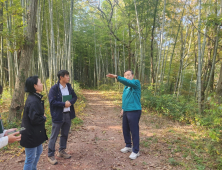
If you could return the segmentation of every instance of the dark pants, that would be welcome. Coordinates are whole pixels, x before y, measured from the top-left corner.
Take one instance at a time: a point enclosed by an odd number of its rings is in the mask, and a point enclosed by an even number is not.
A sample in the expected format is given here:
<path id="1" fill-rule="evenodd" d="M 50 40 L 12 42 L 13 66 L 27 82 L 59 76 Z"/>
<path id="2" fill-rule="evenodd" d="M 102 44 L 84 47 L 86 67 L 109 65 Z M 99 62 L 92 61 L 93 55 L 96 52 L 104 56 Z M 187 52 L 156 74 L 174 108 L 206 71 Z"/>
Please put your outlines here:
<path id="1" fill-rule="evenodd" d="M 55 150 L 55 144 L 61 128 L 60 146 L 59 151 L 66 149 L 66 146 L 69 132 L 71 124 L 70 113 L 63 113 L 63 122 L 61 123 L 52 123 L 52 130 L 50 140 L 48 146 L 48 155 L 49 157 L 54 156 Z"/>
<path id="2" fill-rule="evenodd" d="M 133 151 L 134 153 L 138 153 L 139 151 L 139 122 L 141 114 L 141 110 L 138 110 L 134 111 L 124 111 L 123 114 L 122 125 L 124 138 L 126 145 L 126 147 L 131 147 L 131 136 L 132 134 L 133 147 Z"/>

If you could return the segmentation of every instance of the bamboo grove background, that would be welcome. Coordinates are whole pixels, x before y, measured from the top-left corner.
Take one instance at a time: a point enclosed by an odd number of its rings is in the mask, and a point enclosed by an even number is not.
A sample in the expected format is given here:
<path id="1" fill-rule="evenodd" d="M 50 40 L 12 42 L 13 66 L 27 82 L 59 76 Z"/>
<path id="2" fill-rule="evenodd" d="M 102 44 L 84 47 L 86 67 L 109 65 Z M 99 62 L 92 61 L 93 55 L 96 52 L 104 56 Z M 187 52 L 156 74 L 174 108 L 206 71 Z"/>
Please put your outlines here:
<path id="1" fill-rule="evenodd" d="M 173 96 L 176 101 L 194 101 L 198 114 L 204 114 L 210 107 L 209 101 L 220 105 L 222 92 L 222 81 L 221 44 L 221 19 L 222 1 L 214 0 L 111 0 L 96 1 L 88 0 L 37 0 L 33 1 L 25 0 L 1 0 L 0 18 L 1 22 L 0 68 L 1 84 L 9 89 L 13 97 L 11 107 L 12 117 L 20 118 L 24 97 L 23 89 L 25 77 L 32 75 L 39 75 L 45 84 L 45 90 L 47 91 L 46 81 L 52 86 L 57 80 L 57 70 L 66 69 L 70 72 L 71 82 L 78 81 L 83 87 L 98 88 L 104 84 L 112 85 L 113 81 L 104 77 L 108 73 L 123 75 L 124 70 L 131 69 L 135 72 L 135 77 L 140 80 L 143 87 L 152 91 L 150 95 L 154 96 L 169 95 Z"/>

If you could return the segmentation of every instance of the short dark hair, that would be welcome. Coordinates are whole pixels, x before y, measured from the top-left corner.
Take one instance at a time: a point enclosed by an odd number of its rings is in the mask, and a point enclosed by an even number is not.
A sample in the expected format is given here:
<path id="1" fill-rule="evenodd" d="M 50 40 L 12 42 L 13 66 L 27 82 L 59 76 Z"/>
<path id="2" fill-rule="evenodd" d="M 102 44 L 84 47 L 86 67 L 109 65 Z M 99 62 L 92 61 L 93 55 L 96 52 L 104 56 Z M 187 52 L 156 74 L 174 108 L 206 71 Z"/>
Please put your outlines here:
<path id="1" fill-rule="evenodd" d="M 1 95 L 3 91 L 3 88 L 0 84 L 0 95 Z"/>
<path id="2" fill-rule="evenodd" d="M 57 74 L 58 79 L 60 80 L 60 76 L 64 77 L 65 75 L 69 75 L 69 72 L 66 70 L 60 70 Z"/>
<path id="3" fill-rule="evenodd" d="M 132 76 L 134 74 L 132 70 L 130 69 L 129 69 L 125 71 L 124 74 L 128 71 L 131 71 Z"/>
<path id="4" fill-rule="evenodd" d="M 37 85 L 38 81 L 38 78 L 40 77 L 36 76 L 31 76 L 27 78 L 25 84 L 25 92 L 34 93 L 36 92 L 36 88 L 35 90 L 34 85 Z"/>

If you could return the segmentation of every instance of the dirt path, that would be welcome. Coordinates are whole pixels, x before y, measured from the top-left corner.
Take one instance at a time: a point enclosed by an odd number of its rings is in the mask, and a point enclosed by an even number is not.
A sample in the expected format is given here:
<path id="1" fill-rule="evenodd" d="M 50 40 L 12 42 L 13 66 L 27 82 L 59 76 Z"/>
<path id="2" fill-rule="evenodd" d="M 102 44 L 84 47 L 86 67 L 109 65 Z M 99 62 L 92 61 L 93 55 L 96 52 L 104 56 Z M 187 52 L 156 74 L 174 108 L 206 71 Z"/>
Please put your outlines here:
<path id="1" fill-rule="evenodd" d="M 70 169 L 79 170 L 131 170 L 154 169 L 173 169 L 165 164 L 161 163 L 164 157 L 149 154 L 149 151 L 141 147 L 141 156 L 134 160 L 130 160 L 129 157 L 130 153 L 124 154 L 119 151 L 125 145 L 124 142 L 121 127 L 121 120 L 118 116 L 121 108 L 113 104 L 113 101 L 103 99 L 101 93 L 95 91 L 85 90 L 83 91 L 87 104 L 82 118 L 84 123 L 78 128 L 72 130 L 69 136 L 67 150 L 68 153 L 72 155 L 71 159 L 66 160 L 55 156 L 59 163 L 56 165 L 52 165 L 47 162 L 47 142 L 44 146 L 44 150 L 40 158 L 38 165 L 38 170 L 72 170 Z M 12 154 L 8 153 L 0 156 L 4 162 L 0 162 L 0 170 L 19 170 L 23 168 L 25 158 L 25 154 L 24 152 L 19 156 L 12 157 Z M 141 121 L 141 139 L 149 136 L 147 126 L 144 126 L 146 122 Z M 59 141 L 57 141 L 56 148 L 58 152 Z M 141 118 L 143 120 L 143 114 Z"/>

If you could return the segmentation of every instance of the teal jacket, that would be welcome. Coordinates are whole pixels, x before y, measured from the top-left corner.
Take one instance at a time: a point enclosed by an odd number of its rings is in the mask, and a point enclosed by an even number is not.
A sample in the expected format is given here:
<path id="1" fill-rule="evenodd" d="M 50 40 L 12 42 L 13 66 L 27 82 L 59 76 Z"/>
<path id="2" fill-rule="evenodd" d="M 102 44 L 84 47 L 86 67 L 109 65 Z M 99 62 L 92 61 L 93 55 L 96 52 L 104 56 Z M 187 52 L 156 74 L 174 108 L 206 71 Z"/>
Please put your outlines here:
<path id="1" fill-rule="evenodd" d="M 123 111 L 128 111 L 141 110 L 141 101 L 140 103 L 141 95 L 141 88 L 140 81 L 138 80 L 132 79 L 134 80 L 129 80 L 123 77 L 119 76 L 118 75 L 117 80 L 120 82 L 125 85 L 125 87 L 123 91 L 122 100 L 122 107 Z"/>

